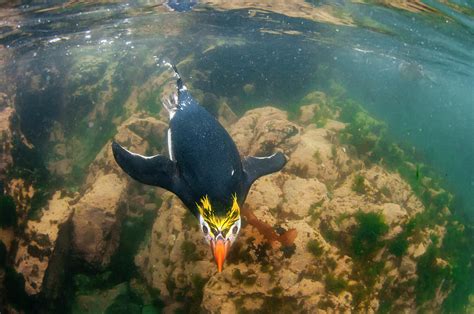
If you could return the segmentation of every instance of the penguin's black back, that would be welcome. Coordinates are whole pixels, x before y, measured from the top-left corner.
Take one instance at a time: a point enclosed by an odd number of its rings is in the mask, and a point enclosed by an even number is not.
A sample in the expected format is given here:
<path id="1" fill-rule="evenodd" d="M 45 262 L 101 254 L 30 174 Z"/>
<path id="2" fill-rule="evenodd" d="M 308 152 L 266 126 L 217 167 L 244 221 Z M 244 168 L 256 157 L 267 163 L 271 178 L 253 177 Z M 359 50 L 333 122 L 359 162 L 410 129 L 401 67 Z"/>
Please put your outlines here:
<path id="1" fill-rule="evenodd" d="M 176 162 L 179 174 L 185 183 L 193 199 L 198 203 L 203 196 L 208 196 L 215 211 L 223 213 L 231 207 L 232 197 L 235 193 L 240 201 L 243 193 L 243 176 L 242 165 L 238 151 L 235 144 L 227 132 L 212 115 L 197 103 L 191 96 L 188 91 L 180 91 L 177 109 L 170 122 L 172 156 Z"/>

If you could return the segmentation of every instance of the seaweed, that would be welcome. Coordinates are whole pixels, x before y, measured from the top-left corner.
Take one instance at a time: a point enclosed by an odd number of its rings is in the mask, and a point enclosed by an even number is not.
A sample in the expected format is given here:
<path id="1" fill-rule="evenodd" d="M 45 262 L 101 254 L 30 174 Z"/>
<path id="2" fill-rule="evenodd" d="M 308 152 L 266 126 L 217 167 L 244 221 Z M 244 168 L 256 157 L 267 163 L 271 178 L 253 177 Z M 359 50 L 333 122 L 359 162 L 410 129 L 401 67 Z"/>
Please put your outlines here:
<path id="1" fill-rule="evenodd" d="M 16 207 L 14 201 L 12 197 L 8 195 L 0 195 L 0 228 L 12 227 L 16 226 L 17 222 L 17 218 Z"/>
<path id="2" fill-rule="evenodd" d="M 18 310 L 22 310 L 26 312 L 32 312 L 34 302 L 31 297 L 28 296 L 24 289 L 25 283 L 23 276 L 15 271 L 15 269 L 8 265 L 5 269 L 5 275 L 4 280 L 6 291 L 6 296 L 9 302 L 14 308 Z"/>
<path id="3" fill-rule="evenodd" d="M 136 216 L 126 217 L 122 224 L 120 235 L 120 242 L 116 252 L 112 257 L 109 268 L 115 275 L 115 282 L 127 281 L 135 275 L 136 275 L 136 266 L 134 262 L 134 257 L 144 239 L 150 237 L 150 232 L 156 212 L 152 211 L 142 211 L 142 215 Z"/>
<path id="4" fill-rule="evenodd" d="M 356 113 L 348 127 L 343 132 L 346 141 L 354 146 L 362 157 L 369 156 L 371 152 L 373 152 L 383 136 L 385 136 L 386 130 L 386 125 L 368 115 L 368 113 L 364 111 L 360 111 Z"/>
<path id="5" fill-rule="evenodd" d="M 117 297 L 111 305 L 105 310 L 105 314 L 134 314 L 134 313 L 141 314 L 142 312 L 142 303 L 141 299 L 133 294 L 129 293 L 127 294 L 122 294 Z"/>
<path id="6" fill-rule="evenodd" d="M 204 288 L 208 280 L 207 278 L 203 278 L 202 276 L 198 274 L 194 274 L 191 279 L 191 281 L 193 288 L 192 302 L 188 305 L 190 305 L 190 309 L 197 308 L 201 305 L 202 300 L 204 293 Z"/>
<path id="7" fill-rule="evenodd" d="M 354 180 L 352 186 L 352 190 L 360 194 L 364 194 L 366 192 L 365 179 L 361 174 L 357 174 L 354 178 Z"/>
<path id="8" fill-rule="evenodd" d="M 185 261 L 196 261 L 200 259 L 199 255 L 196 251 L 196 246 L 193 242 L 185 240 L 185 241 L 182 242 L 181 246 L 181 250 L 183 254 L 183 257 Z"/>
<path id="9" fill-rule="evenodd" d="M 3 243 L 4 242 L 0 240 L 0 268 L 4 267 L 6 262 L 7 252 L 8 254 L 5 244 Z"/>
<path id="10" fill-rule="evenodd" d="M 317 240 L 313 239 L 309 240 L 306 247 L 308 252 L 310 252 L 313 256 L 317 257 L 321 256 L 324 251 L 323 247 L 320 244 Z"/>
<path id="11" fill-rule="evenodd" d="M 452 290 L 443 303 L 443 310 L 446 312 L 456 313 L 467 312 L 467 305 L 469 302 L 469 296 L 474 293 L 474 284 L 472 278 L 474 278 L 474 255 L 471 250 L 474 246 L 474 231 L 472 226 L 465 226 L 459 223 L 449 222 L 446 227 L 446 233 L 441 248 L 439 251 L 444 258 L 448 261 L 451 268 L 450 278 L 451 280 Z"/>
<path id="12" fill-rule="evenodd" d="M 162 107 L 158 100 L 163 91 L 163 88 L 161 88 L 156 91 L 146 93 L 144 99 L 139 101 L 139 107 L 141 107 L 146 110 L 146 111 L 152 115 L 158 115 L 161 110 Z"/>
<path id="13" fill-rule="evenodd" d="M 323 211 L 317 209 L 320 209 L 324 202 L 324 198 L 319 201 L 311 205 L 308 212 L 311 218 L 311 221 L 315 221 L 321 216 L 322 212 Z"/>
<path id="14" fill-rule="evenodd" d="M 338 277 L 332 274 L 328 274 L 325 279 L 325 286 L 327 291 L 336 295 L 338 295 L 338 294 L 346 289 L 348 285 L 346 279 L 345 281 L 342 277 Z"/>
<path id="15" fill-rule="evenodd" d="M 407 251 L 409 242 L 408 241 L 406 232 L 402 232 L 394 238 L 389 244 L 388 248 L 390 253 L 391 253 L 396 256 L 399 257 L 403 256 L 406 252 Z"/>
<path id="16" fill-rule="evenodd" d="M 433 299 L 440 284 L 450 277 L 451 272 L 449 266 L 445 267 L 442 267 L 437 264 L 437 258 L 439 255 L 439 249 L 433 244 L 431 244 L 417 262 L 417 272 L 418 278 L 415 287 L 416 301 L 418 305 L 422 305 L 426 301 Z"/>
<path id="17" fill-rule="evenodd" d="M 377 250 L 383 246 L 383 242 L 379 239 L 388 231 L 388 225 L 385 223 L 381 214 L 371 212 L 367 213 L 360 211 L 355 215 L 358 225 L 354 233 L 352 243 L 352 252 L 355 257 L 359 259 L 365 259 L 374 254 Z"/>
<path id="18" fill-rule="evenodd" d="M 322 163 L 321 154 L 319 150 L 316 150 L 313 154 L 313 159 L 317 162 L 315 163 L 320 164 Z"/>
<path id="19" fill-rule="evenodd" d="M 298 301 L 296 298 L 288 297 L 275 296 L 271 296 L 264 299 L 264 301 L 261 307 L 258 312 L 264 314 L 269 313 L 267 314 L 280 313 L 296 313 L 302 309 L 298 305 Z"/>

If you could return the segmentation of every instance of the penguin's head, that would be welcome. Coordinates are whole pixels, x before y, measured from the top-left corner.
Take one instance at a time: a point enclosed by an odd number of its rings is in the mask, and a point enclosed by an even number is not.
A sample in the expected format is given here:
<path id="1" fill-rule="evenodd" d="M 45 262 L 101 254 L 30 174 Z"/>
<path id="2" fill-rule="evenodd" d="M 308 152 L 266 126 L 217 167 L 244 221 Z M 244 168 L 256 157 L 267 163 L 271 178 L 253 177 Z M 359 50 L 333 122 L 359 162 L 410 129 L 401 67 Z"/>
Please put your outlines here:
<path id="1" fill-rule="evenodd" d="M 240 208 L 238 204 L 236 195 L 232 195 L 232 206 L 223 212 L 225 214 L 219 215 L 213 209 L 208 197 L 204 196 L 197 205 L 199 216 L 200 228 L 206 240 L 210 245 L 218 267 L 218 271 L 221 272 L 226 256 L 229 251 L 231 246 L 236 239 L 241 227 Z"/>

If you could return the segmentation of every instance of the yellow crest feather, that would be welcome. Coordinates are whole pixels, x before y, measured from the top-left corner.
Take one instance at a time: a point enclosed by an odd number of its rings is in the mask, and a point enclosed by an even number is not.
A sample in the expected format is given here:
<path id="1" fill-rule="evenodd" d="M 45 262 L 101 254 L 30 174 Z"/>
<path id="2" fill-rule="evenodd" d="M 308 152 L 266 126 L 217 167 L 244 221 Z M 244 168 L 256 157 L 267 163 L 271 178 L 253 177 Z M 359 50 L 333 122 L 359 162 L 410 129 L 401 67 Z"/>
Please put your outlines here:
<path id="1" fill-rule="evenodd" d="M 212 209 L 212 206 L 207 195 L 206 195 L 200 199 L 201 204 L 196 203 L 199 212 L 203 218 L 208 224 L 210 228 L 217 231 L 221 231 L 224 235 L 226 232 L 226 230 L 230 229 L 235 222 L 239 219 L 240 215 L 240 208 L 238 204 L 236 195 L 234 193 L 233 197 L 233 201 L 231 209 L 227 212 L 225 216 L 217 216 Z"/>

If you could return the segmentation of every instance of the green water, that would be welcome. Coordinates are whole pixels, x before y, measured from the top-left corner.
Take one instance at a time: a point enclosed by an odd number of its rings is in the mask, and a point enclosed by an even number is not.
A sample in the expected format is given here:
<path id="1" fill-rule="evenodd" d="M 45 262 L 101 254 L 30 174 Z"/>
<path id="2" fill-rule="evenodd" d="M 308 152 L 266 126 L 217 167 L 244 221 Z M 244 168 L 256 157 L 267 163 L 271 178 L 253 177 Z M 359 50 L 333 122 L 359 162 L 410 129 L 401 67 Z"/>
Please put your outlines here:
<path id="1" fill-rule="evenodd" d="M 28 220 L 38 219 L 55 190 L 72 197 L 87 192 L 86 181 L 91 165 L 103 148 L 118 133 L 117 128 L 135 113 L 157 118 L 161 109 L 163 61 L 176 63 L 192 94 L 213 114 L 218 115 L 219 106 L 224 102 L 239 117 L 251 109 L 271 105 L 288 112 L 290 120 L 296 121 L 301 106 L 316 101 L 307 94 L 317 91 L 325 93 L 327 100 L 310 122 L 320 128 L 336 116 L 347 124 L 338 141 L 366 165 L 378 165 L 401 175 L 427 209 L 403 224 L 403 230 L 394 240 L 381 240 L 389 231 L 386 223 L 379 216 L 358 212 L 351 217 L 358 225 L 349 241 L 330 227 L 321 225 L 320 230 L 325 239 L 354 260 L 354 276 L 366 286 L 351 294 L 354 307 L 370 292 L 382 270 L 382 264 L 372 260 L 374 252 L 385 248 L 400 259 L 407 254 L 408 242 L 421 235 L 424 228 L 442 225 L 448 230 L 442 240 L 434 238 L 417 263 L 417 279 L 412 292 L 419 307 L 435 297 L 437 288 L 446 283 L 448 295 L 435 311 L 467 313 L 472 309 L 473 282 L 474 152 L 474 53 L 474 6 L 468 1 L 425 2 L 342 1 L 289 1 L 286 7 L 271 1 L 255 7 L 255 3 L 210 1 L 170 8 L 160 1 L 131 1 L 127 3 L 72 1 L 18 1 L 0 4 L 0 111 L 8 106 L 15 109 L 11 155 L 14 161 L 1 174 L 4 187 L 15 177 L 35 186 L 36 194 L 26 201 L 30 209 L 22 213 L 20 204 L 7 195 L 0 196 L 0 229 L 13 228 L 14 239 L 9 251 L 0 239 L 0 265 L 5 272 L 0 308 L 15 308 L 28 312 L 85 312 L 87 305 L 100 312 L 159 313 L 168 301 L 140 275 L 133 259 L 139 248 L 149 242 L 156 211 L 133 209 L 121 221 L 120 242 L 108 265 L 100 269 L 88 266 L 69 255 L 60 293 L 51 298 L 44 295 L 30 297 L 24 291 L 22 279 L 14 268 L 16 243 L 21 239 Z M 174 297 L 185 305 L 176 311 L 195 311 L 201 303 L 207 279 L 195 275 L 191 281 L 193 294 Z M 395 304 L 398 292 L 382 288 L 378 312 L 399 312 Z M 333 295 L 350 288 L 345 278 L 329 275 L 319 279 Z M 275 304 L 289 310 L 298 310 L 298 304 L 286 299 L 277 292 L 263 304 L 269 313 Z M 158 208 L 163 200 L 152 188 L 134 187 Z M 161 138 L 149 137 L 151 156 L 167 146 Z M 367 194 L 364 176 L 357 176 L 351 190 L 362 195 Z M 194 242 L 184 242 L 183 253 L 190 260 L 198 259 Z M 316 258 L 322 254 L 318 241 L 309 243 L 307 248 Z M 437 267 L 436 258 L 449 261 L 449 268 Z M 310 217 L 317 221 L 319 213 L 315 204 Z M 449 208 L 451 216 L 442 215 L 444 208 Z M 188 216 L 188 224 L 192 225 L 194 217 Z M 167 286 L 177 285 L 171 279 Z"/>

